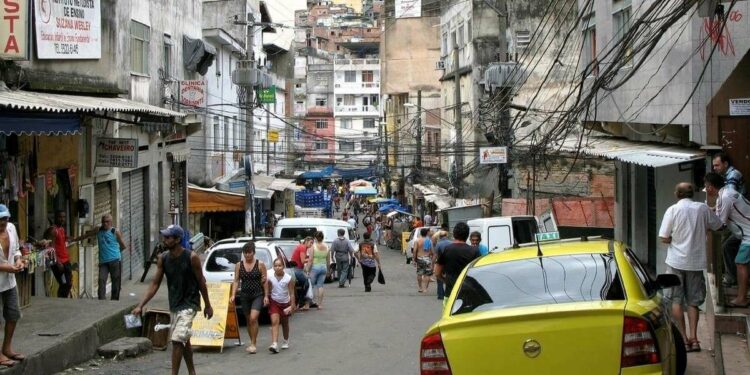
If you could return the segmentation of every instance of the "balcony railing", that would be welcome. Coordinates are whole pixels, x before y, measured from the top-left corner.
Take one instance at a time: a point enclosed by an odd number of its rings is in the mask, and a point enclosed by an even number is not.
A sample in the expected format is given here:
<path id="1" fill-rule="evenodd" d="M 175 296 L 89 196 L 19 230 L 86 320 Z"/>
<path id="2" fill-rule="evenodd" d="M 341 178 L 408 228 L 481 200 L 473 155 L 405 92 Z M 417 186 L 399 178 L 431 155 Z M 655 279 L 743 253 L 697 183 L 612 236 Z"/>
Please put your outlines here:
<path id="1" fill-rule="evenodd" d="M 378 59 L 337 59 L 334 61 L 335 65 L 380 65 L 380 60 Z"/>
<path id="2" fill-rule="evenodd" d="M 350 89 L 354 90 L 363 89 L 379 89 L 380 87 L 379 82 L 345 82 L 341 83 L 335 83 L 334 87 L 337 89 Z"/>
<path id="3" fill-rule="evenodd" d="M 340 113 L 371 113 L 378 114 L 378 106 L 368 105 L 337 105 L 335 108 L 335 112 Z"/>

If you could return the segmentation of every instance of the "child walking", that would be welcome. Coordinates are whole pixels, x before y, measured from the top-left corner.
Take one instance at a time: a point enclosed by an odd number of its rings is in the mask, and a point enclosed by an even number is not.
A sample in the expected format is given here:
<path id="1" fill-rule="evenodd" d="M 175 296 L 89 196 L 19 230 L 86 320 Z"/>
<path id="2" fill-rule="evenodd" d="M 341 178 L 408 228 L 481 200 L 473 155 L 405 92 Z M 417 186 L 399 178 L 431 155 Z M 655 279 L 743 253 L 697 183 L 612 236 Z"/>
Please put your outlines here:
<path id="1" fill-rule="evenodd" d="M 269 350 L 274 354 L 279 352 L 278 338 L 279 334 L 279 323 L 281 323 L 283 334 L 283 340 L 281 345 L 281 349 L 289 349 L 289 317 L 295 309 L 296 304 L 295 300 L 294 285 L 292 277 L 288 274 L 284 272 L 284 266 L 281 258 L 276 258 L 273 263 L 273 270 L 268 272 L 267 278 L 271 295 L 268 309 L 271 319 L 272 344 L 269 346 Z"/>

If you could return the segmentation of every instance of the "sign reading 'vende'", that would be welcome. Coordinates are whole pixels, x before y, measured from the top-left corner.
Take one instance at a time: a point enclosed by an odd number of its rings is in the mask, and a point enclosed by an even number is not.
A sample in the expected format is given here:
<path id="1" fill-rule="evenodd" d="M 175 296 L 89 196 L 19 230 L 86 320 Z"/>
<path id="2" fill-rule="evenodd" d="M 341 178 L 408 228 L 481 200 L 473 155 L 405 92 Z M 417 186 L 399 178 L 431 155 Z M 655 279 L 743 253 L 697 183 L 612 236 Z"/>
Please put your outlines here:
<path id="1" fill-rule="evenodd" d="M 15 60 L 29 60 L 29 47 L 28 39 L 30 27 L 29 26 L 29 18 L 30 0 L 3 0 L 0 10 L 0 59 Z"/>

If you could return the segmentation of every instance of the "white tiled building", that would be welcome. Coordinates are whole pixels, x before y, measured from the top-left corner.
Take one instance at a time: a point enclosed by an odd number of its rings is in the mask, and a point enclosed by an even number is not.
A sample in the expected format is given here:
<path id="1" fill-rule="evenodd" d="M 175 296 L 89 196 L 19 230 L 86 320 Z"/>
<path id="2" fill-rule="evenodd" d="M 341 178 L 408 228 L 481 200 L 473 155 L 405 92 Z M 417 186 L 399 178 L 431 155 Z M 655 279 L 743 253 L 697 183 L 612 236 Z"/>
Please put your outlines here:
<path id="1" fill-rule="evenodd" d="M 380 62 L 379 58 L 357 58 L 353 59 L 334 59 L 334 113 L 336 125 L 336 134 L 339 139 L 347 139 L 338 142 L 336 146 L 337 159 L 350 159 L 355 155 L 357 160 L 370 161 L 375 159 L 377 151 L 377 146 L 376 142 L 378 137 L 380 113 Z"/>

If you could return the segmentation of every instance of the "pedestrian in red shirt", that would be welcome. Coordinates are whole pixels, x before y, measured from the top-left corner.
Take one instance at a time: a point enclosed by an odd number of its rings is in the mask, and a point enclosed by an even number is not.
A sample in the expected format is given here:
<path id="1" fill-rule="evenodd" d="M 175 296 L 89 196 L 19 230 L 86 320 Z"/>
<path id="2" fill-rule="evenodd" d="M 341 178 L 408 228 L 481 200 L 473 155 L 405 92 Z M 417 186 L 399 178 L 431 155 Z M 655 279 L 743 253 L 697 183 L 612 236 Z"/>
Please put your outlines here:
<path id="1" fill-rule="evenodd" d="M 51 241 L 55 250 L 56 262 L 52 267 L 53 274 L 59 286 L 57 293 L 57 298 L 68 298 L 72 287 L 72 270 L 67 245 L 67 236 L 65 228 L 66 222 L 66 213 L 63 211 L 56 211 L 55 216 L 55 224 L 47 229 L 45 233 L 45 239 Z"/>
<path id="2" fill-rule="evenodd" d="M 312 287 L 307 285 L 308 277 L 307 273 L 303 270 L 311 268 L 306 266 L 311 260 L 309 257 L 309 252 L 313 243 L 313 237 L 306 237 L 303 242 L 294 249 L 291 259 L 295 264 L 295 273 L 296 283 L 299 285 L 304 285 L 307 287 Z M 311 301 L 306 297 L 307 291 L 305 288 L 304 294 L 296 300 L 305 302 L 301 310 L 305 311 L 309 310 Z"/>

